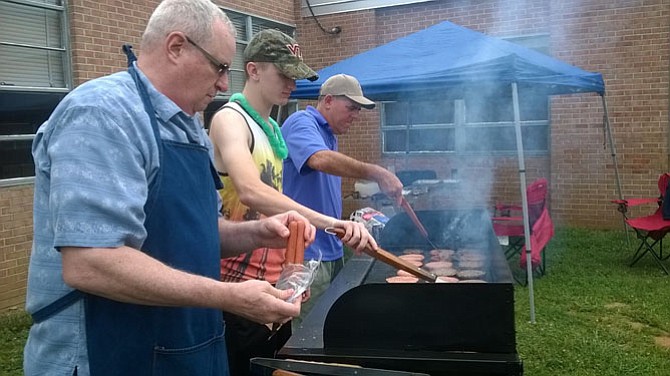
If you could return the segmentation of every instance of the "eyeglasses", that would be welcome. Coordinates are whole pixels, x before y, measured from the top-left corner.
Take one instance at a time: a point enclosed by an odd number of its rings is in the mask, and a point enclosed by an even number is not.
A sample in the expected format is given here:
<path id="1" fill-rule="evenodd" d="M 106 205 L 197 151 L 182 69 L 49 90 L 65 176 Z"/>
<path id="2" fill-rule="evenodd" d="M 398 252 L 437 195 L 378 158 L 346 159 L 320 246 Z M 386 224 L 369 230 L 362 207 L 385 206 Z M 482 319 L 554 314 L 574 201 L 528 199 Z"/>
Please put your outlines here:
<path id="1" fill-rule="evenodd" d="M 219 76 L 223 76 L 228 73 L 230 68 L 228 64 L 222 63 L 203 48 L 197 44 L 187 36 L 185 36 L 186 40 L 202 53 L 216 69 Z"/>

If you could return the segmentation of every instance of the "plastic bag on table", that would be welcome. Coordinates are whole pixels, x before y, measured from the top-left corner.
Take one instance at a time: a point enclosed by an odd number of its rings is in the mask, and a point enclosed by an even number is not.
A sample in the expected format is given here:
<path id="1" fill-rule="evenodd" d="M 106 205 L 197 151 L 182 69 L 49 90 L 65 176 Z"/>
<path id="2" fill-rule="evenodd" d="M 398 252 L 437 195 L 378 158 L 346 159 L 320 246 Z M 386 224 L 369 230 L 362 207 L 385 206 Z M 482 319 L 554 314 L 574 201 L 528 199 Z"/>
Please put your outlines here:
<path id="1" fill-rule="evenodd" d="M 367 207 L 354 211 L 350 216 L 350 220 L 356 222 L 363 223 L 366 228 L 373 236 L 375 240 L 379 241 L 381 231 L 385 226 L 389 219 L 386 215 L 381 212 L 369 207 Z"/>
<path id="2" fill-rule="evenodd" d="M 282 290 L 293 289 L 294 293 L 286 301 L 293 303 L 297 297 L 298 299 L 311 285 L 318 271 L 322 256 L 320 251 L 318 260 L 312 260 L 308 261 L 304 264 L 287 264 L 282 271 L 275 287 Z"/>

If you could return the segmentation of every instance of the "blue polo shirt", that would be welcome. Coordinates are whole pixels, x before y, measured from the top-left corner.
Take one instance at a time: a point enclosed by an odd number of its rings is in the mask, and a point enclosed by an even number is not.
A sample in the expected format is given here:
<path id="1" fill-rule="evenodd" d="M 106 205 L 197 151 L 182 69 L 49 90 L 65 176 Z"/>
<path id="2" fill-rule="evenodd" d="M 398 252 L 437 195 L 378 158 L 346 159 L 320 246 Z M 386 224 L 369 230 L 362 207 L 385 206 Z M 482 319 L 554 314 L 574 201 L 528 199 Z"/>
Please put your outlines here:
<path id="1" fill-rule="evenodd" d="M 316 211 L 335 218 L 341 218 L 342 210 L 341 177 L 324 173 L 310 168 L 307 164 L 308 159 L 315 153 L 322 150 L 338 151 L 338 142 L 325 118 L 313 106 L 308 106 L 305 110 L 296 112 L 287 118 L 281 129 L 288 148 L 288 158 L 284 160 L 283 181 L 283 193 L 300 203 Z M 336 236 L 327 234 L 322 230 L 318 230 L 315 242 L 305 250 L 305 260 L 318 259 L 319 250 L 323 256 L 322 261 L 332 261 L 343 257 L 343 247 L 341 242 Z"/>

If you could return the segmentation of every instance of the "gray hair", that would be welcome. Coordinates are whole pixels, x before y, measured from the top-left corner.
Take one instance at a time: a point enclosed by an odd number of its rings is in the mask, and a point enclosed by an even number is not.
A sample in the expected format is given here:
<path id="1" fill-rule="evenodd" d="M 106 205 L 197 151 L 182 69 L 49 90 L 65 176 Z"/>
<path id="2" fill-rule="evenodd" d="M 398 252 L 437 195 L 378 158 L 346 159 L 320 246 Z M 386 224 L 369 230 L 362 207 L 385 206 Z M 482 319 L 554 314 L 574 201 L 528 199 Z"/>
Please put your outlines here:
<path id="1" fill-rule="evenodd" d="M 170 32 L 179 31 L 183 32 L 191 38 L 199 43 L 206 44 L 212 39 L 212 27 L 217 20 L 228 26 L 231 33 L 235 38 L 236 31 L 234 26 L 226 14 L 215 4 L 210 0 L 163 0 L 157 7 L 152 14 L 148 22 L 142 38 L 142 48 L 157 46 Z"/>

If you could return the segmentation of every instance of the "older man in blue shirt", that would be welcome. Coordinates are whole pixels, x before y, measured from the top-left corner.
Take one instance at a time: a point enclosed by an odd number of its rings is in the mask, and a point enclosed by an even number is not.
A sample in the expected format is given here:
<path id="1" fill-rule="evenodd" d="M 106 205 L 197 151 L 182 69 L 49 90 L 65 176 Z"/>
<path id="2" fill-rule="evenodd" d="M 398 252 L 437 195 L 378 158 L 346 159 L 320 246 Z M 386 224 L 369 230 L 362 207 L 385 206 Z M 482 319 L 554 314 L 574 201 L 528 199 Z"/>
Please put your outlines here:
<path id="1" fill-rule="evenodd" d="M 36 167 L 34 210 L 34 243 L 30 261 L 26 309 L 34 320 L 24 352 L 25 375 L 228 375 L 221 310 L 227 310 L 260 323 L 283 323 L 299 313 L 300 305 L 284 301 L 293 291 L 276 289 L 266 282 L 223 283 L 219 281 L 219 259 L 236 251 L 264 246 L 284 247 L 289 234 L 287 223 L 292 220 L 306 220 L 292 211 L 263 220 L 234 224 L 220 219 L 216 177 L 211 162 L 211 146 L 198 115 L 219 91 L 227 91 L 228 67 L 235 53 L 235 29 L 223 12 L 209 0 L 164 0 L 152 14 L 142 39 L 142 52 L 138 61 L 128 47 L 129 70 L 82 84 L 65 98 L 38 132 L 32 148 Z M 314 228 L 307 226 L 306 243 L 313 239 Z"/>

